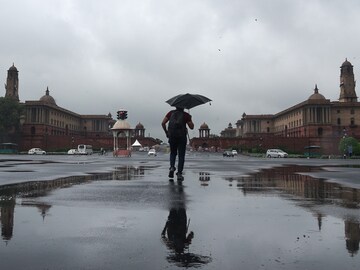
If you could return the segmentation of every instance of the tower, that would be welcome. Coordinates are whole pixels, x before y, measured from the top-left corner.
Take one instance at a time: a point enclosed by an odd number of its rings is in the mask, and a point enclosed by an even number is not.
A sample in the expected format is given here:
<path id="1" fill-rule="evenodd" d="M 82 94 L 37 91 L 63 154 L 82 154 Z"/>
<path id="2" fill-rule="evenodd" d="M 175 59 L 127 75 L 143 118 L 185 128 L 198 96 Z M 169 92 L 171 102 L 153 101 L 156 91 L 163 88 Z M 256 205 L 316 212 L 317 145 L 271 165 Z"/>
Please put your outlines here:
<path id="1" fill-rule="evenodd" d="M 16 100 L 19 101 L 18 86 L 19 86 L 18 71 L 14 64 L 8 69 L 7 81 L 5 85 L 6 92 L 5 97 L 8 97 Z"/>
<path id="2" fill-rule="evenodd" d="M 339 102 L 357 102 L 357 96 L 355 90 L 355 82 L 352 64 L 346 59 L 344 63 L 341 65 L 340 70 L 341 68 L 340 77 L 340 93 Z"/>
<path id="3" fill-rule="evenodd" d="M 210 136 L 210 130 L 208 125 L 205 122 L 200 126 L 199 131 L 199 137 L 202 138 L 209 138 Z"/>

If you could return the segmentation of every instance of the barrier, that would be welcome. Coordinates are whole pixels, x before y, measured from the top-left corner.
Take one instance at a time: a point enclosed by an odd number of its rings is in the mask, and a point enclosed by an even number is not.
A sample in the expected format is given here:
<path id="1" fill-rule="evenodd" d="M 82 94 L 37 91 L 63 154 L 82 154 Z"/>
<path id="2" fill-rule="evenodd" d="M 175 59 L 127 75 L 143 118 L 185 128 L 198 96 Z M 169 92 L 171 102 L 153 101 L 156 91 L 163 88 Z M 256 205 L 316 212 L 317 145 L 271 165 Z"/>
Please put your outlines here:
<path id="1" fill-rule="evenodd" d="M 131 157 L 131 151 L 129 150 L 114 150 L 113 155 L 115 157 Z"/>

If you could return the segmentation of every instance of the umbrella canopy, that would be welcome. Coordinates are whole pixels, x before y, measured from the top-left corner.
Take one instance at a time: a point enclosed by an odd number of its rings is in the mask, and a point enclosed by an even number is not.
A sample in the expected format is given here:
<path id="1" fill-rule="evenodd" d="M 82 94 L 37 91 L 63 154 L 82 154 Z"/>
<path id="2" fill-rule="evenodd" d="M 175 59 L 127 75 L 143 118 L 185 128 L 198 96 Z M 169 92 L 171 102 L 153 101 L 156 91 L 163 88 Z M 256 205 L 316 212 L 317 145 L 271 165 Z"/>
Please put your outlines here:
<path id="1" fill-rule="evenodd" d="M 199 105 L 201 105 L 211 101 L 212 100 L 204 96 L 196 94 L 192 94 L 186 93 L 188 94 L 181 94 L 174 97 L 166 101 L 169 105 L 176 107 L 187 109 L 190 109 Z"/>

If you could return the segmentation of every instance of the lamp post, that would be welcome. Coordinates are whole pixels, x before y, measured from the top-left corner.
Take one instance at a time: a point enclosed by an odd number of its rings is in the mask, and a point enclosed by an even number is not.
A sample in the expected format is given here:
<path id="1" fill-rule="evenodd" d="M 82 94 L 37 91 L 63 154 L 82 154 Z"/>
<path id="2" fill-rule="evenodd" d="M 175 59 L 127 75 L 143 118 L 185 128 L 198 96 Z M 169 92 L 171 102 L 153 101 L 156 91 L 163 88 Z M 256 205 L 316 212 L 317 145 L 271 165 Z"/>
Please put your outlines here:
<path id="1" fill-rule="evenodd" d="M 345 140 L 344 153 L 344 159 L 346 159 L 346 153 L 347 147 L 348 147 L 345 139 L 346 139 L 347 136 L 346 129 L 345 127 L 343 130 L 343 140 Z"/>
<path id="2" fill-rule="evenodd" d="M 25 115 L 21 115 L 19 119 L 19 120 L 20 125 L 21 129 L 24 124 L 26 120 L 26 116 Z"/>

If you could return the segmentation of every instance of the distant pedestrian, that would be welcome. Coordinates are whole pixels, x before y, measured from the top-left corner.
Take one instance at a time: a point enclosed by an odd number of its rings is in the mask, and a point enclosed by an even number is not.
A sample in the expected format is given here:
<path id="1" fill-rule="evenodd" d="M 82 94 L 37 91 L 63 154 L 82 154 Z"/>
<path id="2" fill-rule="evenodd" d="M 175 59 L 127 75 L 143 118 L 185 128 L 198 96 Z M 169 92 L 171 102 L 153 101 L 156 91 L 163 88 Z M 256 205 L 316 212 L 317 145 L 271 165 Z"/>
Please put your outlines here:
<path id="1" fill-rule="evenodd" d="M 194 123 L 192 122 L 192 118 L 190 114 L 185 112 L 183 108 L 176 107 L 176 110 L 173 110 L 167 113 L 162 122 L 162 126 L 169 141 L 170 147 L 170 159 L 169 178 L 173 178 L 176 169 L 175 165 L 177 154 L 178 156 L 177 181 L 184 181 L 183 175 L 183 171 L 185 159 L 186 146 L 187 142 L 187 127 L 194 129 Z M 169 122 L 168 126 L 165 125 Z"/>

